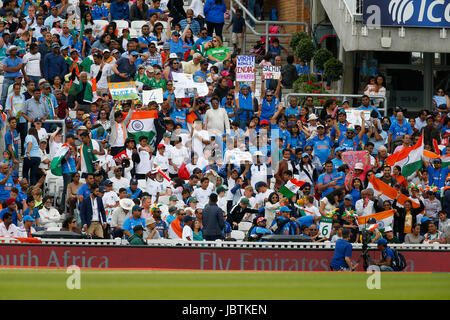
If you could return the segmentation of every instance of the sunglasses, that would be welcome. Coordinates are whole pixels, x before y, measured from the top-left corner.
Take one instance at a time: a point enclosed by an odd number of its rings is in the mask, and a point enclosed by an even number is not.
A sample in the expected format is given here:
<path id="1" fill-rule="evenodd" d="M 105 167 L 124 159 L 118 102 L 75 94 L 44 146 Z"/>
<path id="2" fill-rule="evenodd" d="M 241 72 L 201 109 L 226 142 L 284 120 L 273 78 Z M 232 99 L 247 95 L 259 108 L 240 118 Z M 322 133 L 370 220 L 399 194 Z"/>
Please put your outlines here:
<path id="1" fill-rule="evenodd" d="M 266 95 L 266 97 L 273 97 L 273 95 Z"/>

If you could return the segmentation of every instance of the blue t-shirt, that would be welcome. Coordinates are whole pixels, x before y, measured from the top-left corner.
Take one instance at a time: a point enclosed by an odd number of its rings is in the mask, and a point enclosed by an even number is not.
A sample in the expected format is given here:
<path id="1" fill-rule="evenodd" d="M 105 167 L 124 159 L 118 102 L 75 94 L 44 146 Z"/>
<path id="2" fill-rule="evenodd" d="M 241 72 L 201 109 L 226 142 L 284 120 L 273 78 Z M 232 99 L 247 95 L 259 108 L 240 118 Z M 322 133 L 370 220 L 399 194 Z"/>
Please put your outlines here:
<path id="1" fill-rule="evenodd" d="M 386 261 L 387 258 L 391 258 L 391 262 L 390 266 L 392 266 L 392 263 L 395 257 L 394 252 L 391 248 L 387 247 L 386 248 L 381 254 L 382 258 L 382 261 Z"/>
<path id="2" fill-rule="evenodd" d="M 133 192 L 130 187 L 127 187 L 126 189 L 127 193 L 127 197 L 130 199 L 134 199 L 139 197 L 142 192 L 142 190 L 138 188 Z"/>
<path id="3" fill-rule="evenodd" d="M 83 196 L 83 200 L 84 199 L 90 196 L 90 190 L 87 184 L 83 184 L 78 190 L 78 191 L 77 195 L 79 196 Z"/>
<path id="4" fill-rule="evenodd" d="M 257 234 L 259 235 L 259 234 L 263 235 L 268 234 L 273 234 L 273 233 L 270 229 L 263 227 L 258 226 L 254 228 L 253 228 L 250 234 L 250 236 L 253 236 Z M 262 241 L 260 238 L 259 241 Z"/>
<path id="5" fill-rule="evenodd" d="M 427 170 L 429 177 L 429 183 L 428 183 L 430 186 L 433 185 L 438 187 L 441 188 L 445 186 L 445 180 L 448 175 L 450 170 L 449 167 L 441 167 L 441 169 L 437 170 L 432 166 L 428 164 Z"/>
<path id="6" fill-rule="evenodd" d="M 12 223 L 17 226 L 18 225 L 17 222 L 18 218 L 17 220 L 17 213 L 15 209 L 12 214 Z M 4 213 L 9 212 L 9 209 L 7 208 L 5 208 L 0 211 L 0 220 L 3 220 L 3 217 Z"/>
<path id="7" fill-rule="evenodd" d="M 9 197 L 10 199 L 10 193 L 13 186 L 14 188 L 14 183 L 12 178 L 10 174 L 5 184 L 0 184 L 0 201 L 6 201 Z M 4 179 L 6 177 L 4 174 L 0 173 L 0 181 Z"/>
<path id="8" fill-rule="evenodd" d="M 136 219 L 132 216 L 125 219 L 122 226 L 122 229 L 127 231 L 131 233 L 132 234 L 134 233 L 133 228 L 138 225 L 141 224 L 144 229 L 146 228 L 145 223 L 145 219 L 141 217 L 142 218 Z"/>
<path id="9" fill-rule="evenodd" d="M 332 161 L 334 170 L 336 170 L 341 166 L 343 165 L 343 160 L 335 158 L 334 158 L 330 161 Z"/>
<path id="10" fill-rule="evenodd" d="M 345 256 L 351 258 L 352 254 L 352 246 L 347 240 L 341 239 L 339 239 L 336 241 L 334 254 L 330 264 L 333 269 L 334 270 L 338 270 L 342 268 L 350 268 L 345 260 Z"/>
<path id="11" fill-rule="evenodd" d="M 345 180 L 345 173 L 343 177 L 342 172 L 338 173 L 339 172 L 333 172 L 330 174 L 326 173 L 321 174 L 318 178 L 317 184 L 321 184 L 320 183 L 324 184 L 324 185 L 329 183 L 333 180 L 337 182 L 337 185 L 342 185 L 344 180 Z M 328 194 L 335 190 L 334 188 L 330 187 L 325 189 L 322 192 L 322 197 L 324 197 Z"/>
<path id="12" fill-rule="evenodd" d="M 170 53 L 182 53 L 184 52 L 183 45 L 183 41 L 180 36 L 180 39 L 176 42 L 171 39 L 170 39 L 167 41 L 170 45 Z"/>
<path id="13" fill-rule="evenodd" d="M 398 137 L 400 137 L 406 135 L 406 134 L 411 135 L 412 133 L 412 129 L 409 123 L 407 122 L 400 126 L 398 122 L 393 122 L 390 127 L 388 133 L 388 134 L 392 134 L 392 139 L 394 140 Z"/>
<path id="14" fill-rule="evenodd" d="M 40 158 L 39 146 L 37 141 L 35 137 L 32 135 L 27 135 L 25 139 L 25 149 L 31 141 L 32 145 L 32 146 L 30 150 L 30 157 L 36 157 Z"/>
<path id="15" fill-rule="evenodd" d="M 33 210 L 30 214 L 30 208 L 28 208 L 23 211 L 23 217 L 27 216 L 27 215 L 31 216 L 35 220 L 40 218 L 40 216 L 37 208 L 33 208 Z M 33 227 L 36 227 L 36 225 L 37 224 L 33 223 Z"/>
<path id="16" fill-rule="evenodd" d="M 314 223 L 314 217 L 313 215 L 309 215 L 307 216 L 303 216 L 299 218 L 298 218 L 296 222 L 300 229 L 303 225 L 309 226 Z"/>
<path id="17" fill-rule="evenodd" d="M 309 68 L 306 64 L 303 66 L 301 66 L 300 64 L 296 66 L 296 70 L 298 75 L 303 75 L 310 74 L 310 72 Z"/>
<path id="18" fill-rule="evenodd" d="M 181 124 L 183 129 L 186 129 L 187 127 L 186 121 L 187 113 L 188 109 L 184 108 L 183 108 L 179 110 L 177 108 L 173 108 L 171 113 L 170 114 L 171 117 L 175 123 L 179 123 Z"/>
<path id="19" fill-rule="evenodd" d="M 351 139 L 347 139 L 349 138 L 345 137 L 340 141 L 339 146 L 346 149 L 346 151 L 357 151 L 359 144 L 360 146 L 361 141 L 359 137 L 357 136 L 355 136 Z"/>
<path id="20" fill-rule="evenodd" d="M 22 59 L 18 57 L 17 56 L 14 60 L 9 57 L 9 56 L 5 58 L 3 62 L 4 66 L 9 67 L 15 67 L 22 63 Z M 18 76 L 21 76 L 21 73 L 19 69 L 18 71 L 10 73 L 8 72 L 4 72 L 4 77 L 7 78 L 14 78 Z"/>
<path id="21" fill-rule="evenodd" d="M 156 226 L 155 227 L 156 229 L 159 233 L 162 238 L 164 238 L 164 231 L 166 231 L 168 230 L 168 226 L 167 223 L 161 220 L 158 222 L 156 222 Z"/>
<path id="22" fill-rule="evenodd" d="M 318 158 L 322 164 L 327 160 L 331 153 L 331 148 L 333 147 L 333 143 L 331 139 L 325 135 L 322 139 L 318 137 L 320 136 L 316 136 L 310 140 L 306 143 L 307 147 L 309 145 L 313 146 L 314 149 L 314 153 Z"/>
<path id="23" fill-rule="evenodd" d="M 77 171 L 76 168 L 76 155 L 74 154 L 70 154 L 68 158 L 61 161 L 62 168 L 62 172 L 63 174 L 74 173 Z"/>
<path id="24" fill-rule="evenodd" d="M 12 144 L 13 144 L 13 149 L 15 153 L 15 157 L 18 158 L 19 150 L 19 145 L 20 137 L 15 129 L 14 131 L 8 130 L 5 134 L 5 150 L 8 150 L 8 146 Z"/>

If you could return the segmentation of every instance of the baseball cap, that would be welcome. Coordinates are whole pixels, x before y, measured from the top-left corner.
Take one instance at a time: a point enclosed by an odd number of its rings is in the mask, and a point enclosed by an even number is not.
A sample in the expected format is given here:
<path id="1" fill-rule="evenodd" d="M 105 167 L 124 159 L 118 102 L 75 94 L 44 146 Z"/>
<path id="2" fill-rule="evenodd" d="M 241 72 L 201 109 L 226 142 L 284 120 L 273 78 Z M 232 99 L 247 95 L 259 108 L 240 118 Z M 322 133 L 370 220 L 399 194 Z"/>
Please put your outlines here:
<path id="1" fill-rule="evenodd" d="M 61 49 L 61 51 L 69 49 L 69 46 L 65 45 L 66 46 L 61 47 L 60 51 Z"/>
<path id="2" fill-rule="evenodd" d="M 64 122 L 69 123 L 73 121 L 70 117 L 69 117 L 64 120 L 66 121 Z"/>
<path id="3" fill-rule="evenodd" d="M 250 204 L 250 203 L 249 199 L 245 198 L 242 198 L 240 201 L 240 203 L 245 204 L 243 205 L 249 206 Z"/>
<path id="4" fill-rule="evenodd" d="M 142 225 L 139 224 L 139 225 L 134 226 L 133 229 L 134 232 L 141 230 L 145 230 L 144 229 L 142 226 Z"/>
<path id="5" fill-rule="evenodd" d="M 221 186 L 216 189 L 217 194 L 219 194 L 219 193 L 227 191 L 227 189 L 223 186 Z"/>
<path id="6" fill-rule="evenodd" d="M 194 219 L 192 216 L 188 215 L 186 215 L 183 220 L 184 224 L 185 223 L 195 220 Z"/>
<path id="7" fill-rule="evenodd" d="M 169 201 L 178 201 L 178 200 L 177 196 L 173 195 L 169 197 Z"/>
<path id="8" fill-rule="evenodd" d="M 230 75 L 231 74 L 227 71 L 223 71 L 221 74 L 222 77 L 225 77 Z"/>
<path id="9" fill-rule="evenodd" d="M 151 66 L 148 66 L 146 69 L 147 72 L 152 73 L 156 70 Z"/>
<path id="10" fill-rule="evenodd" d="M 138 52 L 134 51 L 129 54 L 133 56 L 137 56 L 140 54 Z"/>
<path id="11" fill-rule="evenodd" d="M 347 128 L 347 131 L 355 131 L 355 127 L 351 125 L 352 126 L 348 126 Z"/>
<path id="12" fill-rule="evenodd" d="M 178 59 L 178 57 L 176 53 L 170 53 L 169 58 L 170 59 Z"/>
<path id="13" fill-rule="evenodd" d="M 254 156 L 263 156 L 262 152 L 260 151 L 256 151 L 254 154 Z"/>
<path id="14" fill-rule="evenodd" d="M 51 48 L 60 48 L 60 47 L 59 43 L 55 42 L 53 42 L 51 46 Z"/>
<path id="15" fill-rule="evenodd" d="M 191 197 L 188 201 L 188 203 L 198 203 L 198 201 L 196 197 Z"/>
<path id="16" fill-rule="evenodd" d="M 260 217 L 257 219 L 257 223 L 263 222 L 266 221 L 266 218 L 262 217 Z"/>
<path id="17" fill-rule="evenodd" d="M 304 157 L 309 157 L 309 154 L 307 153 L 303 153 L 301 157 L 303 158 Z"/>
<path id="18" fill-rule="evenodd" d="M 345 196 L 344 199 L 347 199 L 353 201 L 353 197 L 349 194 Z"/>
<path id="19" fill-rule="evenodd" d="M 166 50 L 170 49 L 170 43 L 166 42 L 165 42 L 162 47 L 163 50 Z"/>
<path id="20" fill-rule="evenodd" d="M 317 120 L 318 119 L 316 115 L 315 114 L 311 114 L 310 116 L 309 114 L 308 121 L 314 120 Z"/>
<path id="21" fill-rule="evenodd" d="M 321 127 L 324 128 L 324 125 L 320 124 L 319 125 L 318 123 L 317 128 Z"/>
<path id="22" fill-rule="evenodd" d="M 267 120 L 262 120 L 260 124 L 261 126 L 264 125 L 269 125 L 269 121 Z"/>
<path id="23" fill-rule="evenodd" d="M 111 51 L 111 54 L 120 53 L 120 51 L 116 49 L 115 49 Z"/>
<path id="24" fill-rule="evenodd" d="M 112 52 L 108 49 L 105 49 L 101 52 L 103 53 L 110 52 L 108 53 Z"/>
<path id="25" fill-rule="evenodd" d="M 382 245 L 386 246 L 387 244 L 387 240 L 382 238 L 382 239 L 377 240 L 376 243 L 378 245 Z"/>
<path id="26" fill-rule="evenodd" d="M 34 222 L 36 220 L 29 215 L 23 217 L 23 222 L 30 221 Z"/>
<path id="27" fill-rule="evenodd" d="M 83 115 L 82 118 L 83 120 L 87 118 L 90 118 L 91 117 L 90 114 L 87 113 Z"/>
<path id="28" fill-rule="evenodd" d="M 165 148 L 165 145 L 163 144 L 158 144 L 157 149 L 164 148 Z"/>
<path id="29" fill-rule="evenodd" d="M 291 212 L 291 211 L 287 206 L 283 206 L 280 208 L 280 212 Z"/>
<path id="30" fill-rule="evenodd" d="M 168 212 L 171 213 L 175 213 L 177 211 L 177 207 L 173 206 L 171 206 L 168 208 Z"/>
<path id="31" fill-rule="evenodd" d="M 143 208 L 137 205 L 135 205 L 134 207 L 133 205 L 132 211 L 142 211 Z"/>
<path id="32" fill-rule="evenodd" d="M 166 131 L 163 135 L 163 137 L 171 137 L 171 133 Z"/>
<path id="33" fill-rule="evenodd" d="M 130 185 L 137 185 L 138 183 L 138 182 L 136 178 L 132 178 L 130 181 Z"/>
<path id="34" fill-rule="evenodd" d="M 103 184 L 106 186 L 110 186 L 114 183 L 110 180 L 105 180 Z"/>

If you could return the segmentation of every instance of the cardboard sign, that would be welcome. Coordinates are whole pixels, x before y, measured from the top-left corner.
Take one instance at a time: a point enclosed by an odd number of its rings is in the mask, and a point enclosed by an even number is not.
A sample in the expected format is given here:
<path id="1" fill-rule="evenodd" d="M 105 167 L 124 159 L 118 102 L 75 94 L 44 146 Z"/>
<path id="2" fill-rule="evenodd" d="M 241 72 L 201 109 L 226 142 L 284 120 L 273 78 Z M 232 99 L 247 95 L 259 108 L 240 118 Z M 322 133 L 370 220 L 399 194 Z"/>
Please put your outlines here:
<path id="1" fill-rule="evenodd" d="M 354 126 L 359 125 L 361 126 L 362 124 L 361 119 L 361 115 L 360 117 L 361 112 L 364 112 L 364 117 L 366 121 L 369 121 L 371 112 L 370 110 L 365 111 L 353 109 L 345 109 L 346 114 L 347 118 L 347 121 Z"/>
<path id="2" fill-rule="evenodd" d="M 172 73 L 173 80 L 175 89 L 174 93 L 176 98 L 181 98 L 192 97 L 197 94 L 201 97 L 206 96 L 209 92 L 208 88 L 207 83 L 201 82 L 196 82 L 191 74 L 179 73 Z"/>
<path id="3" fill-rule="evenodd" d="M 264 80 L 274 79 L 276 80 L 280 79 L 281 73 L 281 67 L 277 66 L 263 66 L 262 69 L 262 76 Z"/>
<path id="4" fill-rule="evenodd" d="M 255 81 L 255 57 L 253 56 L 237 56 L 236 75 L 236 81 L 251 81 L 251 82 Z"/>
<path id="5" fill-rule="evenodd" d="M 161 88 L 157 88 L 159 89 L 149 90 L 144 90 L 142 93 L 143 104 L 147 106 L 149 102 L 156 101 L 158 104 L 163 103 L 163 89 Z"/>
<path id="6" fill-rule="evenodd" d="M 113 100 L 133 100 L 138 99 L 139 96 L 136 87 L 134 80 L 133 82 L 116 82 L 108 83 L 109 89 L 110 92 Z"/>

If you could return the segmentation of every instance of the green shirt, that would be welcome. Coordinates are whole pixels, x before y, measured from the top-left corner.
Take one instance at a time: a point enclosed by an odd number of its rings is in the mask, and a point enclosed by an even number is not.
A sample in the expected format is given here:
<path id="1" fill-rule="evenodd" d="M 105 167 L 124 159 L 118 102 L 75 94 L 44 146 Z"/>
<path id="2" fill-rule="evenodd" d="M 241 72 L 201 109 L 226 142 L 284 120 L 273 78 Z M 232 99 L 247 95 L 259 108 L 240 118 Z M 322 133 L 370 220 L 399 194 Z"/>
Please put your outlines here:
<path id="1" fill-rule="evenodd" d="M 146 243 L 143 239 L 142 236 L 136 235 L 138 234 L 132 234 L 128 239 L 128 243 L 129 241 L 130 245 L 146 245 Z"/>
<path id="2" fill-rule="evenodd" d="M 24 41 L 19 38 L 20 39 L 16 39 L 13 44 L 19 47 L 19 49 L 17 55 L 24 55 L 26 52 L 26 43 Z"/>
<path id="3" fill-rule="evenodd" d="M 208 50 L 207 51 L 207 56 L 211 55 L 219 61 L 221 62 L 225 60 L 227 55 L 225 54 L 229 53 L 229 49 L 226 47 L 223 47 L 219 48 L 212 48 Z"/>
<path id="4" fill-rule="evenodd" d="M 151 89 L 155 89 L 162 88 L 164 92 L 166 89 L 166 83 L 165 79 L 161 78 L 158 82 L 155 78 L 153 78 L 149 79 L 150 83 L 149 84 L 151 88 Z"/>
<path id="5" fill-rule="evenodd" d="M 135 81 L 138 81 L 144 84 L 145 85 L 150 85 L 150 80 L 145 74 L 142 76 L 140 76 L 137 72 L 134 78 Z"/>

